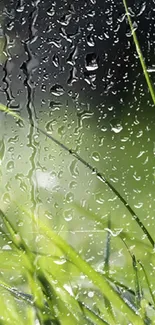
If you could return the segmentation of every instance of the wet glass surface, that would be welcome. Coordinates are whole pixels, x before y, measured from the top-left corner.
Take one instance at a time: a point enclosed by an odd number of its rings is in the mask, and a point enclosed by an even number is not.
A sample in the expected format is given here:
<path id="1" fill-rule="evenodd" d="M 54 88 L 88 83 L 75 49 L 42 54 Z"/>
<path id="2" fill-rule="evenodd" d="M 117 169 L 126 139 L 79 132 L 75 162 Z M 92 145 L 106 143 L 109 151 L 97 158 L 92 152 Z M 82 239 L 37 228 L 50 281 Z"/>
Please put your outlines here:
<path id="1" fill-rule="evenodd" d="M 20 204 L 33 213 L 36 219 L 47 220 L 51 227 L 74 247 L 92 264 L 101 270 L 104 263 L 103 257 L 107 231 L 107 221 L 109 216 L 113 226 L 113 238 L 121 231 L 126 232 L 131 240 L 145 240 L 143 233 L 134 222 L 126 208 L 106 184 L 98 179 L 95 174 L 75 157 L 38 130 L 41 129 L 75 152 L 87 162 L 103 174 L 134 209 L 152 235 L 154 234 L 155 198 L 155 110 L 146 83 L 121 1 L 75 1 L 70 3 L 66 1 L 0 1 L 0 103 L 9 107 L 23 118 L 25 122 L 19 121 L 0 111 L 0 202 L 1 208 L 12 219 L 13 223 L 19 226 L 23 235 L 32 247 L 36 249 L 41 238 L 34 240 L 37 231 L 25 217 L 18 214 L 16 204 Z M 150 76 L 154 82 L 155 61 L 154 56 L 154 1 L 130 1 L 128 6 Z M 115 240 L 112 243 L 111 265 L 124 267 L 128 265 L 128 260 L 117 255 L 123 244 Z M 1 248 L 5 244 L 1 238 Z M 101 229 L 101 225 L 105 224 L 105 228 Z"/>

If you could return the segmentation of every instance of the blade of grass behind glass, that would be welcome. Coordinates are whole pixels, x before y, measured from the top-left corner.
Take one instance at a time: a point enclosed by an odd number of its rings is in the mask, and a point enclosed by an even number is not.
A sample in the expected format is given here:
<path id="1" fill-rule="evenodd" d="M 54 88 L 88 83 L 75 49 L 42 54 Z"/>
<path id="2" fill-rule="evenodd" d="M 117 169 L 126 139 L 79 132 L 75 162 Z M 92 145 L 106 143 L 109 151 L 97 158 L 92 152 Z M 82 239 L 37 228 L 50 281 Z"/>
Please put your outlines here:
<path id="1" fill-rule="evenodd" d="M 147 274 L 143 265 L 141 261 L 139 259 L 138 262 L 142 268 L 142 269 L 144 273 L 145 279 L 148 286 L 149 291 L 152 298 L 153 304 L 154 302 L 154 308 L 155 306 L 155 297 L 152 291 L 150 282 L 148 278 Z"/>
<path id="2" fill-rule="evenodd" d="M 61 318 L 64 314 L 66 317 L 70 312 L 70 318 L 71 324 L 77 324 L 77 320 L 80 324 L 82 320 L 83 321 L 84 321 L 84 318 L 81 320 L 78 313 L 78 309 L 76 309 L 76 313 L 77 315 L 74 314 L 74 309 L 70 308 L 69 307 L 68 301 L 63 301 L 63 299 L 61 297 L 61 291 L 59 286 L 57 282 L 55 282 L 55 287 L 54 284 L 54 280 L 52 284 L 51 285 L 51 278 L 49 281 L 49 278 L 46 271 L 39 270 L 39 272 L 37 272 L 37 277 L 39 281 L 43 292 L 48 302 L 48 304 L 53 311 L 55 311 L 55 308 L 59 310 L 59 316 L 57 314 L 56 318 L 59 322 L 59 318 L 60 318 L 60 324 L 61 322 Z M 50 279 L 51 277 L 52 279 L 52 275 L 50 275 Z M 83 314 L 82 312 L 82 316 L 85 316 Z M 80 309 L 79 310 L 81 313 Z"/>
<path id="3" fill-rule="evenodd" d="M 125 313 L 127 313 L 128 317 L 133 323 L 135 325 L 144 325 L 144 323 L 142 319 L 139 314 L 134 312 L 125 302 L 120 296 L 110 285 L 104 277 L 104 276 L 95 271 L 84 259 L 82 259 L 80 255 L 62 238 L 51 229 L 47 227 L 44 223 L 41 222 L 41 220 L 38 220 L 38 225 L 41 233 L 47 235 L 45 236 L 54 243 L 58 248 L 62 250 L 62 251 L 83 274 L 87 275 L 98 288 L 103 295 L 103 296 L 107 296 L 108 299 L 113 303 L 115 307 L 119 309 L 119 310 L 123 308 Z M 26 213 L 29 218 L 35 222 L 36 222 L 35 218 L 32 213 L 30 213 L 23 207 L 19 206 L 18 202 L 17 205 L 21 210 L 22 211 Z"/>
<path id="4" fill-rule="evenodd" d="M 155 92 L 153 88 L 149 74 L 146 67 L 144 58 L 138 41 L 135 30 L 134 30 L 132 22 L 128 9 L 127 2 L 126 0 L 122 0 L 123 2 L 127 17 L 131 32 L 132 32 L 133 39 L 135 44 L 137 53 L 141 64 L 146 81 L 147 84 L 154 104 L 155 104 Z"/>
<path id="5" fill-rule="evenodd" d="M 100 316 L 98 315 L 87 306 L 84 303 L 79 301 L 79 304 L 81 308 L 85 314 L 91 321 L 94 325 L 96 324 L 97 325 L 112 325 L 110 324 L 104 320 L 100 318 Z"/>
<path id="6" fill-rule="evenodd" d="M 105 264 L 104 268 L 108 275 L 109 271 L 109 267 L 110 253 L 110 247 L 111 235 L 110 231 L 107 231 L 107 234 L 105 248 L 105 253 L 104 260 Z M 111 220 L 109 215 L 108 220 L 108 226 L 107 224 L 108 229 L 112 230 L 111 229 Z"/>
<path id="7" fill-rule="evenodd" d="M 107 232 L 107 236 L 106 238 L 105 251 L 104 262 L 105 262 L 104 266 L 104 270 L 106 273 L 106 275 L 109 275 L 109 266 L 110 252 L 110 248 L 111 234 L 108 230 Z M 116 321 L 113 309 L 111 303 L 107 297 L 104 297 L 105 302 L 105 306 L 109 314 L 110 318 L 110 323 L 115 325 Z M 109 215 L 108 218 L 108 222 L 107 226 L 110 231 L 111 229 L 111 220 Z"/>
<path id="8" fill-rule="evenodd" d="M 141 302 L 142 296 L 140 283 L 138 275 L 137 262 L 135 256 L 136 255 L 132 255 L 132 262 L 134 271 L 135 279 L 135 299 L 137 307 L 140 308 L 141 306 Z"/>

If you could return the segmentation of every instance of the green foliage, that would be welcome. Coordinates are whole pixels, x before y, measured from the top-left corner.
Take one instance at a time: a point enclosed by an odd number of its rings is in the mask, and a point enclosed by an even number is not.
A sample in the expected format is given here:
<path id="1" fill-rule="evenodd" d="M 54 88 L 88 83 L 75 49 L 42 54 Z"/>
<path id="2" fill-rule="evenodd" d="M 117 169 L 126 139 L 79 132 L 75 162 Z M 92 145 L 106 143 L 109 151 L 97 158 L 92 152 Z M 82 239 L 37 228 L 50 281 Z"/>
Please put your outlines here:
<path id="1" fill-rule="evenodd" d="M 17 259 L 11 258 L 9 262 L 10 271 L 15 268 L 15 263 L 21 277 L 24 281 L 24 286 L 26 293 L 18 289 L 12 288 L 11 283 L 5 283 L 5 273 L 0 282 L 0 286 L 3 293 L 1 295 L 3 304 L 4 292 L 5 289 L 10 303 L 10 310 L 9 321 L 13 323 L 16 314 L 20 317 L 24 313 L 23 325 L 30 317 L 29 313 L 42 324 L 104 324 L 128 324 L 129 321 L 135 325 L 149 324 L 147 318 L 147 310 L 143 302 L 153 310 L 154 306 L 154 302 L 151 303 L 140 294 L 140 281 L 136 262 L 132 256 L 133 264 L 133 273 L 135 273 L 135 291 L 131 292 L 129 288 L 125 287 L 114 279 L 110 277 L 110 268 L 109 264 L 110 252 L 110 237 L 108 233 L 105 258 L 105 271 L 101 274 L 95 270 L 88 262 L 84 261 L 80 255 L 46 224 L 38 220 L 35 220 L 34 216 L 22 207 L 19 207 L 19 213 L 23 213 L 32 220 L 34 227 L 37 227 L 37 231 L 39 235 L 44 237 L 45 241 L 48 240 L 49 249 L 53 252 L 53 247 L 55 247 L 56 256 L 43 256 L 38 253 L 31 251 L 25 240 L 21 237 L 19 229 L 15 229 L 5 214 L 1 211 L 1 217 L 3 226 L 3 230 L 9 238 L 10 247 L 12 257 L 16 255 Z M 91 290 L 95 293 L 92 298 L 93 303 L 89 306 L 85 301 L 84 296 L 80 297 L 81 293 L 80 286 L 75 289 L 73 280 L 75 273 L 78 278 L 84 277 L 90 284 Z M 6 320 L 5 310 L 1 309 L 1 318 Z M 8 251 L 4 251 L 3 259 L 8 257 Z M 64 273 L 63 281 L 59 280 L 61 272 Z M 38 243 L 36 248 L 40 251 L 40 244 Z M 20 302 L 20 304 L 15 303 L 17 298 Z M 89 285 L 88 288 L 88 297 L 90 290 Z M 56 257 L 59 262 L 55 263 Z"/>

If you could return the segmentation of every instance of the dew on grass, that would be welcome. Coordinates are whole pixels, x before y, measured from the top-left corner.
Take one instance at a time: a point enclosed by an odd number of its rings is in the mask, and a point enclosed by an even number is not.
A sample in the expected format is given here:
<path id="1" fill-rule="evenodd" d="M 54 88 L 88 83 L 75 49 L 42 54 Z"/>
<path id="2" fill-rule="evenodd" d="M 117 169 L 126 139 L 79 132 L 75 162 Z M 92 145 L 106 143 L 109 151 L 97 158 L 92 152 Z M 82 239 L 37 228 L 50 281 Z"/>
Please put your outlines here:
<path id="1" fill-rule="evenodd" d="M 61 258 L 59 259 L 56 260 L 55 258 L 53 262 L 58 265 L 63 265 L 68 261 L 64 258 Z"/>
<path id="2" fill-rule="evenodd" d="M 2 249 L 3 250 L 12 250 L 11 246 L 7 244 L 3 246 Z"/>
<path id="3" fill-rule="evenodd" d="M 93 291 L 89 291 L 88 293 L 88 297 L 91 298 L 95 297 L 94 296 L 94 292 Z"/>

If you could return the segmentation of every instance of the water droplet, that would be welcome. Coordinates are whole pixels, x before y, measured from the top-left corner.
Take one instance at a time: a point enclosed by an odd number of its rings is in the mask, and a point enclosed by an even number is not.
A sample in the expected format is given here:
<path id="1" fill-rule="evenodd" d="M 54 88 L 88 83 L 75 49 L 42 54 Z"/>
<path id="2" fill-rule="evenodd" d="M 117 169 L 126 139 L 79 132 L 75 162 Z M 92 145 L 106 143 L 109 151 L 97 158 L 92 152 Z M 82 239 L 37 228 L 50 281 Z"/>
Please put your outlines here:
<path id="1" fill-rule="evenodd" d="M 133 177 L 136 181 L 140 181 L 141 180 L 141 176 L 138 176 L 136 172 L 134 172 Z"/>
<path id="2" fill-rule="evenodd" d="M 105 202 L 105 198 L 103 194 L 104 193 L 98 192 L 96 193 L 95 194 L 95 201 L 100 204 L 103 204 Z"/>
<path id="3" fill-rule="evenodd" d="M 111 127 L 111 131 L 113 131 L 115 133 L 119 133 L 123 130 L 123 126 L 122 126 L 120 121 L 116 119 L 113 119 L 113 121 L 112 119 L 110 123 Z"/>
<path id="4" fill-rule="evenodd" d="M 4 245 L 2 248 L 2 250 L 12 250 L 11 246 L 9 245 Z"/>
<path id="5" fill-rule="evenodd" d="M 22 174 L 18 174 L 15 176 L 15 180 L 16 178 L 19 182 L 20 189 L 25 192 L 27 191 L 27 186 L 25 182 L 24 181 L 24 176 Z"/>
<path id="6" fill-rule="evenodd" d="M 10 32 L 14 27 L 14 21 L 12 21 L 7 24 L 7 28 Z"/>
<path id="7" fill-rule="evenodd" d="M 49 219 L 50 220 L 52 220 L 52 215 L 49 211 L 45 211 L 45 217 Z"/>
<path id="8" fill-rule="evenodd" d="M 152 67 L 147 68 L 147 72 L 150 73 L 151 73 L 155 72 L 155 67 L 154 66 Z"/>
<path id="9" fill-rule="evenodd" d="M 90 47 L 94 47 L 95 46 L 95 42 L 93 34 L 89 34 L 87 37 L 87 43 Z"/>
<path id="10" fill-rule="evenodd" d="M 74 66 L 70 71 L 69 77 L 67 81 L 67 84 L 70 86 L 74 85 L 72 84 L 75 83 L 78 79 L 78 78 L 76 74 L 77 72 L 77 70 Z"/>
<path id="11" fill-rule="evenodd" d="M 117 230 L 117 228 L 113 230 L 112 230 L 108 228 L 103 228 L 110 233 L 113 237 L 117 237 L 123 230 L 123 228 L 118 228 Z"/>
<path id="12" fill-rule="evenodd" d="M 72 15 L 70 12 L 69 14 L 65 14 L 59 19 L 61 20 L 57 20 L 57 22 L 64 26 L 68 26 L 69 23 L 72 17 Z"/>
<path id="13" fill-rule="evenodd" d="M 52 7 L 47 10 L 47 15 L 51 17 L 53 17 L 55 14 L 55 9 L 53 5 Z"/>
<path id="14" fill-rule="evenodd" d="M 20 13 L 24 11 L 24 0 L 19 0 L 16 10 L 16 11 Z"/>
<path id="15" fill-rule="evenodd" d="M 133 27 L 131 32 L 131 30 L 128 30 L 130 31 L 126 33 L 127 38 L 128 37 L 131 37 L 136 30 L 137 30 L 138 26 L 139 25 L 135 22 L 133 22 L 132 27 Z"/>
<path id="16" fill-rule="evenodd" d="M 8 172 L 11 172 L 14 168 L 14 161 L 9 161 L 7 164 L 6 168 Z"/>
<path id="17" fill-rule="evenodd" d="M 64 217 L 65 221 L 69 222 L 70 221 L 71 221 L 73 217 L 73 213 L 72 209 L 67 209 L 69 210 L 65 210 L 64 213 Z"/>
<path id="18" fill-rule="evenodd" d="M 88 293 L 88 297 L 91 298 L 95 297 L 94 296 L 94 292 L 93 291 L 89 291 Z"/>
<path id="19" fill-rule="evenodd" d="M 52 62 L 55 67 L 59 67 L 60 62 L 59 61 L 59 57 L 55 54 L 52 59 Z"/>
<path id="20" fill-rule="evenodd" d="M 93 161 L 94 159 L 97 163 L 100 159 L 100 154 L 97 152 L 93 152 L 92 155 Z"/>
<path id="21" fill-rule="evenodd" d="M 45 127 L 46 131 L 50 134 L 51 133 L 52 135 L 53 129 L 53 121 L 50 121 L 46 123 Z"/>
<path id="22" fill-rule="evenodd" d="M 138 202 L 140 203 L 135 204 L 134 207 L 139 209 L 139 208 L 143 207 L 143 202 Z"/>
<path id="23" fill-rule="evenodd" d="M 18 220 L 17 222 L 17 226 L 20 227 L 22 227 L 24 224 L 23 220 Z"/>
<path id="24" fill-rule="evenodd" d="M 5 204 L 9 204 L 11 202 L 11 198 L 9 193 L 5 193 L 3 196 L 3 201 Z"/>
<path id="25" fill-rule="evenodd" d="M 64 127 L 63 125 L 59 127 L 58 129 L 58 133 L 61 137 L 62 136 L 65 134 L 65 125 Z"/>
<path id="26" fill-rule="evenodd" d="M 90 53 L 86 55 L 85 64 L 86 70 L 89 71 L 93 71 L 98 69 L 98 59 L 95 53 Z"/>
<path id="27" fill-rule="evenodd" d="M 67 203 L 70 203 L 74 201 L 74 194 L 72 192 L 68 192 L 66 195 L 65 200 Z"/>
<path id="28" fill-rule="evenodd" d="M 77 160 L 73 160 L 70 165 L 69 168 L 72 176 L 75 178 L 79 175 L 79 171 L 77 167 Z"/>
<path id="29" fill-rule="evenodd" d="M 92 31 L 94 27 L 95 26 L 91 23 L 90 22 L 87 26 L 87 30 L 90 31 Z"/>
<path id="30" fill-rule="evenodd" d="M 66 61 L 67 63 L 73 66 L 75 65 L 75 61 L 78 57 L 78 49 L 76 45 L 70 53 Z"/>
<path id="31" fill-rule="evenodd" d="M 66 259 L 62 258 L 56 260 L 55 258 L 53 262 L 58 265 L 62 265 L 66 263 Z"/>
<path id="32" fill-rule="evenodd" d="M 146 7 L 146 1 L 144 1 L 141 6 L 139 13 L 136 15 L 139 16 L 145 11 Z"/>
<path id="33" fill-rule="evenodd" d="M 51 93 L 55 96 L 62 96 L 64 93 L 65 92 L 64 88 L 60 85 L 58 84 L 56 84 L 52 86 L 50 90 Z"/>
<path id="34" fill-rule="evenodd" d="M 69 187 L 71 190 L 76 188 L 77 186 L 77 182 L 73 181 L 71 181 L 69 185 Z"/>

